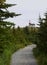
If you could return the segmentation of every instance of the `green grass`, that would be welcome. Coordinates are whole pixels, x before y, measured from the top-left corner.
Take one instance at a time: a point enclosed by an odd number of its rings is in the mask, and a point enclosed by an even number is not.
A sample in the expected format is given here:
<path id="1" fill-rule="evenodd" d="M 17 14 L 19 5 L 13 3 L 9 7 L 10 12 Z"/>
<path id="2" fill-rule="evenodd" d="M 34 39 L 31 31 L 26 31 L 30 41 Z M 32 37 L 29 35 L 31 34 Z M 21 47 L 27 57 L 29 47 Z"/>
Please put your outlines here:
<path id="1" fill-rule="evenodd" d="M 36 48 L 34 48 L 33 51 L 35 58 L 37 59 L 38 65 L 47 65 L 47 54 L 41 52 Z"/>
<path id="2" fill-rule="evenodd" d="M 12 54 L 18 50 L 25 47 L 26 45 L 22 43 L 19 43 L 15 45 L 17 47 L 13 48 L 9 48 L 5 49 L 3 54 L 1 55 L 0 60 L 0 65 L 10 65 L 10 62 Z M 13 47 L 15 46 L 10 46 Z M 27 45 L 28 45 L 28 44 L 27 43 Z"/>
<path id="3" fill-rule="evenodd" d="M 28 32 L 30 32 L 30 33 L 26 34 L 27 32 L 26 30 L 24 31 L 24 28 L 23 29 L 20 28 L 20 29 L 16 29 L 13 31 L 13 29 L 3 29 L 4 31 L 3 32 L 5 32 L 5 33 L 3 33 L 1 32 L 0 39 L 2 40 L 0 41 L 0 49 L 2 49 L 2 50 L 0 50 L 0 65 L 10 65 L 10 60 L 11 60 L 11 57 L 13 53 L 20 49 L 23 48 L 26 46 L 31 44 L 31 35 L 33 35 L 31 34 L 31 30 L 30 31 L 28 30 Z M 25 31 L 26 31 L 26 32 Z M 4 36 L 5 35 L 5 36 Z M 3 40 L 3 41 L 2 41 Z"/>

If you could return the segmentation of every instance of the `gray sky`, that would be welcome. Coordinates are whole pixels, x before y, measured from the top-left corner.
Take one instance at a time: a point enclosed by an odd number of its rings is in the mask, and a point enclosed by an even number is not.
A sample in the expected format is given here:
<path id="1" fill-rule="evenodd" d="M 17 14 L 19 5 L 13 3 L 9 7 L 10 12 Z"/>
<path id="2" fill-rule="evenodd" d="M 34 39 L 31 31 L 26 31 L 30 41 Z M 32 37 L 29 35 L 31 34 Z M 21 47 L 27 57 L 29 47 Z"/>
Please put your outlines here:
<path id="1" fill-rule="evenodd" d="M 38 22 L 39 14 L 39 12 L 42 17 L 43 17 L 44 14 L 47 10 L 47 0 L 7 0 L 7 3 L 12 3 L 17 4 L 17 5 L 10 8 L 9 7 L 9 11 L 15 12 L 23 15 L 16 17 L 15 17 L 12 19 L 9 18 L 8 21 L 11 21 L 15 23 L 17 27 L 18 26 L 23 27 L 23 26 L 27 26 L 29 23 L 29 19 L 31 23 L 33 23 L 37 24 Z"/>

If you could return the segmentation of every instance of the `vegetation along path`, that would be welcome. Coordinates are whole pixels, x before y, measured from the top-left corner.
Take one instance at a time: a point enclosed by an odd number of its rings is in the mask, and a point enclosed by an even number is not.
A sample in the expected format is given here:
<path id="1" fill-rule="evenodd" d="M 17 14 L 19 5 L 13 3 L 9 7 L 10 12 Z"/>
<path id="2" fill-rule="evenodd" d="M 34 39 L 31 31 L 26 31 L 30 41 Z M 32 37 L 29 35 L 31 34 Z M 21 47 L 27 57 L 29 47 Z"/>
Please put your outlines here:
<path id="1" fill-rule="evenodd" d="M 32 51 L 35 46 L 36 48 L 36 45 L 32 45 L 34 44 L 30 45 L 24 48 L 19 50 L 15 53 L 12 55 L 12 59 L 10 65 L 37 65 L 36 59 L 34 58 L 33 53 Z"/>

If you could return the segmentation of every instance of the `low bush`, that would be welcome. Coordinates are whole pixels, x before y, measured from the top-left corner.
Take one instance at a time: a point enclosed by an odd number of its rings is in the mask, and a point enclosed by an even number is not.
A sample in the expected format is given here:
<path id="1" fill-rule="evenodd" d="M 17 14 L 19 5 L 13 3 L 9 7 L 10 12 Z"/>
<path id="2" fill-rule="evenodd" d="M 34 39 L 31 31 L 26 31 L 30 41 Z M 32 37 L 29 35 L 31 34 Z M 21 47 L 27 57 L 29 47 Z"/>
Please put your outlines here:
<path id="1" fill-rule="evenodd" d="M 34 48 L 33 51 L 35 58 L 37 59 L 38 65 L 47 65 L 47 54 L 44 53 L 39 51 L 38 48 Z"/>

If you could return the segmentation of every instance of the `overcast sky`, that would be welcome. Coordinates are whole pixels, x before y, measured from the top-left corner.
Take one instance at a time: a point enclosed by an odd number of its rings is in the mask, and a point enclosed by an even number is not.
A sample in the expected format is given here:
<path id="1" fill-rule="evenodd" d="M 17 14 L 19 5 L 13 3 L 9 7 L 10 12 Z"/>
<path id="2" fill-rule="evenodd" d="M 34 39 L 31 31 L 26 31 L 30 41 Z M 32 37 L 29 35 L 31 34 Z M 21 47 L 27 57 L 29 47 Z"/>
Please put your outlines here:
<path id="1" fill-rule="evenodd" d="M 33 23 L 37 24 L 38 22 L 39 14 L 39 12 L 42 17 L 43 17 L 44 14 L 47 10 L 47 0 L 7 0 L 7 3 L 12 3 L 17 4 L 17 5 L 10 8 L 9 7 L 9 11 L 12 11 L 16 13 L 23 14 L 21 16 L 15 17 L 12 19 L 9 18 L 8 20 L 13 22 L 17 25 L 16 26 L 24 27 L 22 26 L 27 26 L 29 23 L 29 19 L 31 23 Z"/>

